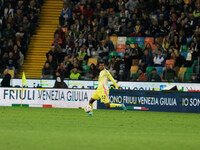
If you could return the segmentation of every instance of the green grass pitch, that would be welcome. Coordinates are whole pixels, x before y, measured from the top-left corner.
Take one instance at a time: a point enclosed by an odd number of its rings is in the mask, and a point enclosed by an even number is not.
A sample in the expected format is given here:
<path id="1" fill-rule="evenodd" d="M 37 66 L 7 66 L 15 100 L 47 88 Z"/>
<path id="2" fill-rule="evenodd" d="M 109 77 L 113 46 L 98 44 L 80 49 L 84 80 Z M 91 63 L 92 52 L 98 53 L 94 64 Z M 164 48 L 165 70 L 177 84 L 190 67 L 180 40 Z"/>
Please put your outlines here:
<path id="1" fill-rule="evenodd" d="M 69 150 L 96 150 L 100 149 L 105 150 L 181 150 L 200 150 L 200 114 L 184 113 L 173 113 L 155 112 L 133 111 L 124 112 L 119 110 L 94 110 L 94 117 L 87 117 L 83 110 L 73 109 L 40 108 L 29 108 L 7 107 L 0 107 L 0 150 L 63 150 L 61 149 Z"/>

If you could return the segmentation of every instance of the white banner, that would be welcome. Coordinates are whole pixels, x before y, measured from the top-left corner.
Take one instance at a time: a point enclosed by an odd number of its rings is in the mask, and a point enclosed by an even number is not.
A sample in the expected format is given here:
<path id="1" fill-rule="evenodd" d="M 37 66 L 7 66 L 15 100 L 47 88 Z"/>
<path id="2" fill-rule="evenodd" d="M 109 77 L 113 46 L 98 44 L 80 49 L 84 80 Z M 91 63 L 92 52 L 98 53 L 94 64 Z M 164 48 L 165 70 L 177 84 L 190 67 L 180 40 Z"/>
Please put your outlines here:
<path id="1" fill-rule="evenodd" d="M 91 97 L 94 91 L 94 90 L 74 89 L 41 89 L 25 88 L 24 87 L 23 92 L 21 88 L 0 88 L 0 106 L 13 106 L 21 104 L 21 98 L 22 100 L 22 104 L 27 106 L 28 107 L 45 107 L 66 108 L 73 108 L 84 107 L 88 104 Z M 95 110 L 97 107 L 97 103 L 95 102 L 93 106 Z"/>
<path id="2" fill-rule="evenodd" d="M 120 81 L 118 84 L 124 89 L 139 90 L 149 90 L 160 91 L 165 87 L 171 85 L 176 85 L 180 91 L 199 91 L 200 89 L 200 84 L 196 83 L 176 83 L 158 82 L 124 82 Z M 74 80 L 65 80 L 65 82 L 68 86 L 69 88 L 78 89 L 96 89 L 98 85 L 98 81 L 92 81 Z M 40 88 L 38 87 L 47 88 L 51 88 L 54 86 L 55 80 L 51 80 L 35 79 L 27 79 L 27 81 L 28 87 L 33 88 Z M 14 87 L 21 87 L 22 85 L 22 80 L 20 79 L 12 79 L 11 81 L 11 85 Z M 109 85 L 111 85 L 113 83 L 109 81 Z"/>

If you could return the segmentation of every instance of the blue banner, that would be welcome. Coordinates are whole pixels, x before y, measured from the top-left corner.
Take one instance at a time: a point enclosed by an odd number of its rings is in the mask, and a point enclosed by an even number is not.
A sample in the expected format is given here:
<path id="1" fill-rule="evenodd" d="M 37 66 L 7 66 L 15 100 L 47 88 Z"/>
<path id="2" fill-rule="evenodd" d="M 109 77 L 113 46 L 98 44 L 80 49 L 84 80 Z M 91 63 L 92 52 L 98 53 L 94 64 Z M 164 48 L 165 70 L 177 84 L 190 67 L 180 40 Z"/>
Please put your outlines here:
<path id="1" fill-rule="evenodd" d="M 109 98 L 111 103 L 116 103 L 120 104 L 123 103 L 127 106 L 128 110 L 138 110 L 151 111 L 172 112 L 185 112 L 196 113 L 200 113 L 200 93 L 198 92 L 182 92 L 162 91 L 144 91 L 124 90 L 110 90 L 109 94 Z M 98 109 L 105 108 L 102 103 L 98 102 Z"/>

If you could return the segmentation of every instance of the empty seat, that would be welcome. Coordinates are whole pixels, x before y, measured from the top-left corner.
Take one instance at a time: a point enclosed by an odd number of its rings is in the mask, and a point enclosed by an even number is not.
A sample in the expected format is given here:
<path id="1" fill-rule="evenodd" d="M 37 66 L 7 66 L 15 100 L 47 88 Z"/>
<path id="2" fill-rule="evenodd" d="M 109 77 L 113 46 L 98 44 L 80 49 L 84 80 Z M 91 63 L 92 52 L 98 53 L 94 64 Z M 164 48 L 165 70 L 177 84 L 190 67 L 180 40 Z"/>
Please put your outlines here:
<path id="1" fill-rule="evenodd" d="M 138 46 L 143 49 L 145 48 L 145 45 L 143 44 Z"/>
<path id="2" fill-rule="evenodd" d="M 126 44 L 127 38 L 128 37 L 118 37 L 117 44 Z"/>
<path id="3" fill-rule="evenodd" d="M 137 73 L 138 69 L 138 66 L 131 66 L 130 73 L 131 71 L 131 74 Z"/>
<path id="4" fill-rule="evenodd" d="M 181 52 L 181 55 L 184 56 L 185 60 L 187 57 L 187 52 Z"/>
<path id="5" fill-rule="evenodd" d="M 126 45 L 124 44 L 117 44 L 117 46 L 116 51 L 119 52 L 124 52 L 125 50 Z"/>
<path id="6" fill-rule="evenodd" d="M 182 47 L 182 51 L 180 52 L 187 52 L 188 50 L 187 45 L 183 45 Z"/>
<path id="7" fill-rule="evenodd" d="M 171 68 L 173 68 L 175 61 L 176 60 L 171 59 L 170 60 L 166 60 L 165 66 L 170 65 Z"/>
<path id="8" fill-rule="evenodd" d="M 83 73 L 87 73 L 89 71 L 90 67 L 89 65 L 84 65 L 82 66 L 83 72 Z"/>
<path id="9" fill-rule="evenodd" d="M 127 44 L 134 44 L 136 40 L 136 38 L 134 37 L 127 37 L 126 45 Z"/>
<path id="10" fill-rule="evenodd" d="M 155 68 L 151 66 L 150 66 L 146 68 L 146 72 L 147 74 L 151 74 L 153 69 Z"/>
<path id="11" fill-rule="evenodd" d="M 163 67 L 155 67 L 157 71 L 157 73 L 161 76 L 163 69 Z"/>
<path id="12" fill-rule="evenodd" d="M 146 37 L 144 42 L 147 42 L 154 43 L 154 38 L 152 37 Z"/>
<path id="13" fill-rule="evenodd" d="M 184 81 L 188 82 L 189 81 L 191 80 L 191 77 L 193 73 L 193 67 L 187 67 L 185 72 L 184 75 Z"/>
<path id="14" fill-rule="evenodd" d="M 120 56 L 122 58 L 124 56 L 124 52 L 118 52 L 118 56 Z"/>
<path id="15" fill-rule="evenodd" d="M 138 43 L 139 42 L 143 42 L 144 44 L 145 38 L 143 37 L 136 37 L 136 42 Z"/>
<path id="16" fill-rule="evenodd" d="M 109 53 L 109 62 L 114 55 L 114 57 L 118 56 L 118 52 L 114 51 L 110 52 Z"/>
<path id="17" fill-rule="evenodd" d="M 187 68 L 185 67 L 180 67 L 178 74 L 178 77 L 179 81 L 183 81 L 184 79 L 184 73 L 185 73 Z"/>
<path id="18" fill-rule="evenodd" d="M 112 41 L 114 45 L 118 45 L 117 44 L 118 37 L 116 36 L 110 36 L 110 40 Z"/>
<path id="19" fill-rule="evenodd" d="M 90 58 L 88 59 L 88 63 L 89 67 L 92 63 L 96 65 L 97 65 L 98 59 L 96 58 Z"/>

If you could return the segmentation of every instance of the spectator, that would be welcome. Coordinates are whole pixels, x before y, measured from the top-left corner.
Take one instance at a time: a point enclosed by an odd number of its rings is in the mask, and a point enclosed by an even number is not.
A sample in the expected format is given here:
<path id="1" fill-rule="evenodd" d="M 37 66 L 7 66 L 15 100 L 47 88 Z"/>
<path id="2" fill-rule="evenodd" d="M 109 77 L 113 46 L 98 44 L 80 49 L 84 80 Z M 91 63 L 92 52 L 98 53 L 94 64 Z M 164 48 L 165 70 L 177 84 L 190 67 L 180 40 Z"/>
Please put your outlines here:
<path id="1" fill-rule="evenodd" d="M 144 72 L 143 74 L 143 70 L 140 68 L 139 70 L 138 68 L 138 72 L 139 76 L 137 80 L 138 81 L 143 82 L 147 81 L 147 77 Z"/>
<path id="2" fill-rule="evenodd" d="M 1 83 L 1 87 L 10 87 L 10 84 L 11 76 L 8 72 L 8 69 L 5 69 L 3 73 L 3 79 Z"/>
<path id="3" fill-rule="evenodd" d="M 102 59 L 107 60 L 108 58 L 109 50 L 107 46 L 106 48 L 105 41 L 106 40 L 103 40 L 102 39 L 101 44 L 98 48 L 97 50 L 99 54 L 99 57 Z"/>
<path id="4" fill-rule="evenodd" d="M 130 69 L 132 65 L 132 60 L 128 53 L 125 53 L 124 59 L 125 67 L 124 77 L 124 81 L 129 81 L 130 79 Z"/>
<path id="5" fill-rule="evenodd" d="M 42 70 L 42 77 L 40 78 L 47 79 L 52 79 L 53 77 L 53 71 L 51 67 L 48 62 L 46 62 Z"/>
<path id="6" fill-rule="evenodd" d="M 52 56 L 54 61 L 57 61 L 58 56 L 58 52 L 55 50 L 55 46 L 52 46 L 49 52 L 47 53 L 46 54 L 47 60 L 50 55 Z"/>
<path id="7" fill-rule="evenodd" d="M 120 70 L 120 65 L 121 67 L 122 61 L 120 60 L 120 56 L 117 56 L 115 62 L 114 67 L 115 73 L 116 71 L 115 77 L 118 81 L 120 78 L 119 74 Z"/>
<path id="8" fill-rule="evenodd" d="M 161 80 L 167 82 L 175 82 L 176 80 L 176 74 L 174 70 L 172 70 L 169 64 L 167 64 L 165 69 L 163 71 L 161 75 Z"/>
<path id="9" fill-rule="evenodd" d="M 175 66 L 176 66 L 180 67 L 184 65 L 186 61 L 184 57 L 185 56 L 180 55 L 179 51 L 177 54 L 176 52 L 176 57 Z"/>
<path id="10" fill-rule="evenodd" d="M 83 14 L 86 18 L 91 19 L 93 16 L 93 9 L 89 6 L 91 5 L 87 4 L 85 9 L 83 10 Z"/>
<path id="11" fill-rule="evenodd" d="M 165 60 L 163 54 L 162 56 L 162 51 L 159 49 L 157 54 L 154 56 L 153 60 L 154 66 L 164 66 L 164 64 Z"/>
<path id="12" fill-rule="evenodd" d="M 92 63 L 90 66 L 89 73 L 88 71 L 89 75 L 89 78 L 93 80 L 97 80 L 97 75 L 98 77 L 99 72 L 96 66 Z"/>
<path id="13" fill-rule="evenodd" d="M 53 88 L 62 88 L 67 89 L 68 87 L 61 77 L 57 76 L 56 79 L 56 81 Z"/>
<path id="14" fill-rule="evenodd" d="M 111 59 L 109 62 L 108 69 L 112 76 L 115 76 L 116 70 L 114 70 L 115 61 L 115 57 L 113 55 Z"/>
<path id="15" fill-rule="evenodd" d="M 77 57 L 79 62 L 79 63 L 83 65 L 84 64 L 86 64 L 86 60 L 88 59 L 87 53 L 85 52 L 83 47 L 81 47 L 81 51 L 79 52 Z"/>
<path id="16" fill-rule="evenodd" d="M 6 68 L 10 70 L 14 70 L 14 72 L 16 68 L 17 70 L 18 65 L 17 61 L 13 55 L 13 52 L 9 52 L 8 58 L 6 62 Z"/>
<path id="17" fill-rule="evenodd" d="M 134 46 L 132 54 L 132 59 L 141 59 L 141 57 L 143 53 L 142 54 L 142 49 L 139 47 L 137 43 L 134 44 L 135 48 Z"/>
<path id="18" fill-rule="evenodd" d="M 6 40 L 12 39 L 14 36 L 15 32 L 11 26 L 10 23 L 7 23 L 7 29 L 6 27 L 3 31 L 3 38 Z"/>
<path id="19" fill-rule="evenodd" d="M 152 72 L 149 77 L 148 81 L 151 82 L 161 82 L 161 78 L 158 74 L 156 69 L 154 68 L 152 71 Z"/>
<path id="20" fill-rule="evenodd" d="M 149 55 L 149 51 L 146 49 L 144 52 L 144 54 L 141 59 L 141 66 L 143 70 L 146 70 L 147 65 L 148 66 L 152 66 L 152 57 L 150 53 Z"/>
<path id="21" fill-rule="evenodd" d="M 131 44 L 126 44 L 125 54 L 126 53 L 130 54 L 128 55 L 131 56 L 132 56 L 133 50 L 133 48 L 129 45 Z"/>
<path id="22" fill-rule="evenodd" d="M 81 74 L 77 72 L 77 68 L 73 68 L 75 69 L 72 69 L 72 73 L 70 75 L 70 79 L 73 80 L 77 80 L 81 79 Z"/>
<path id="23" fill-rule="evenodd" d="M 70 25 L 70 19 L 72 18 L 72 14 L 70 8 L 67 8 L 69 7 L 65 4 L 64 3 L 63 9 L 60 16 L 60 23 L 61 25 L 66 27 Z"/>
<path id="24" fill-rule="evenodd" d="M 106 32 L 105 33 L 105 28 L 103 27 L 101 27 L 101 29 L 97 34 L 97 40 L 100 44 L 100 41 L 105 40 L 107 37 L 108 36 Z"/>

